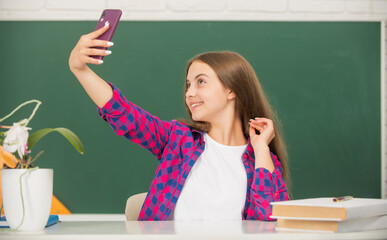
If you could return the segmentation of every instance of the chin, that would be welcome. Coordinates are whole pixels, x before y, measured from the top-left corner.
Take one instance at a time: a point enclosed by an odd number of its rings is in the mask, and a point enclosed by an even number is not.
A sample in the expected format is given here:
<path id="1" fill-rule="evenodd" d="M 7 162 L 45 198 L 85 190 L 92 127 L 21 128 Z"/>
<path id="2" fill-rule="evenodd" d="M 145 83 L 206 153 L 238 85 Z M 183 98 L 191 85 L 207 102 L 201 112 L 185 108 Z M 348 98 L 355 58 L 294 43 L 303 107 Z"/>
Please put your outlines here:
<path id="1" fill-rule="evenodd" d="M 204 120 L 196 115 L 193 115 L 191 116 L 192 120 L 197 121 L 202 121 Z"/>
<path id="2" fill-rule="evenodd" d="M 192 116 L 192 120 L 196 121 L 197 122 L 208 122 L 206 123 L 210 122 L 206 119 L 202 117 Z"/>

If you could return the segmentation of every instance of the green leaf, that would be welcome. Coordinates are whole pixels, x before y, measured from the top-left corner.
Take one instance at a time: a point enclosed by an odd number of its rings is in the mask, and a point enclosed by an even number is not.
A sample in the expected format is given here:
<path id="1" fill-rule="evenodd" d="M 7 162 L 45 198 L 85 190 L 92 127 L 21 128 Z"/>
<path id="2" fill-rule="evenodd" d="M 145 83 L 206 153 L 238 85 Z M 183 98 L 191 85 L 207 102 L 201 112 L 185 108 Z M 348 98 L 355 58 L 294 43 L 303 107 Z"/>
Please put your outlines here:
<path id="1" fill-rule="evenodd" d="M 73 146 L 80 154 L 84 154 L 84 148 L 79 138 L 73 132 L 68 129 L 64 128 L 45 128 L 47 129 L 42 129 L 31 134 L 28 139 L 28 149 L 30 149 L 42 138 L 46 135 L 50 133 L 55 131 L 61 133 Z"/>

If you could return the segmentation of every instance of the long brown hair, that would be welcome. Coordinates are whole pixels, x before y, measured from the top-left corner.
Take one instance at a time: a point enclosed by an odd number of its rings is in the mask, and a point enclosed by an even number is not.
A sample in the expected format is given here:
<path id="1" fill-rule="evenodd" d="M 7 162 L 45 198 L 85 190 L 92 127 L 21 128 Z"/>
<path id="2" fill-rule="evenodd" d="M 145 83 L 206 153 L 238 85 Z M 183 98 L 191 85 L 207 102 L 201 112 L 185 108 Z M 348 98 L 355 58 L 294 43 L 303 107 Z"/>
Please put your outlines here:
<path id="1" fill-rule="evenodd" d="M 194 61 L 200 61 L 205 63 L 212 68 L 225 88 L 232 90 L 235 94 L 236 110 L 240 118 L 242 125 L 242 130 L 246 139 L 249 139 L 249 120 L 256 117 L 261 117 L 271 119 L 275 127 L 275 136 L 269 145 L 270 151 L 277 155 L 282 165 L 283 171 L 282 175 L 286 182 L 289 189 L 290 185 L 290 179 L 288 165 L 288 156 L 285 143 L 282 135 L 281 124 L 275 112 L 269 103 L 253 68 L 244 57 L 237 53 L 229 51 L 222 51 L 218 52 L 208 52 L 197 55 L 188 61 L 186 69 L 186 78 L 190 67 Z M 177 119 L 195 129 L 206 132 L 210 130 L 211 126 L 208 122 L 194 121 L 185 100 L 185 94 L 187 90 L 186 84 L 184 84 L 184 96 L 185 108 L 190 118 L 190 122 L 184 119 Z"/>

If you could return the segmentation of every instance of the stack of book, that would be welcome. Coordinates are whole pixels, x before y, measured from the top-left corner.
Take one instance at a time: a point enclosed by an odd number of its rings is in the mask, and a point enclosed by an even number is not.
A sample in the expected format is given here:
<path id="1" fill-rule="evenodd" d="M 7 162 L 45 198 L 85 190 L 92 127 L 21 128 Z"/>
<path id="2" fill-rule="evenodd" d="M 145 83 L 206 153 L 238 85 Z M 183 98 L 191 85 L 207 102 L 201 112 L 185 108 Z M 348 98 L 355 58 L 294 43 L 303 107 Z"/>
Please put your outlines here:
<path id="1" fill-rule="evenodd" d="M 273 209 L 271 218 L 277 219 L 276 231 L 295 231 L 328 232 L 348 232 L 380 229 L 387 228 L 387 200 L 383 199 L 351 198 L 345 201 L 338 201 L 334 198 L 313 198 L 309 199 L 295 200 L 290 201 L 276 202 L 272 202 Z"/>

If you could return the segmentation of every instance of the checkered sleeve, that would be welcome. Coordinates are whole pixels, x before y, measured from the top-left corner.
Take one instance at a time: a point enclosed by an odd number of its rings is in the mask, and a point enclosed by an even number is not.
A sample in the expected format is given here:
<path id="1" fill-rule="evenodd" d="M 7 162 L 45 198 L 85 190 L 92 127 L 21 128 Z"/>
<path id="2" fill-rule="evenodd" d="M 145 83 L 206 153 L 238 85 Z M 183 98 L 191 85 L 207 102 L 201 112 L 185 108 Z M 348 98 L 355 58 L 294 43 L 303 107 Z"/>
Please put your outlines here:
<path id="1" fill-rule="evenodd" d="M 271 174 L 266 168 L 257 168 L 255 171 L 251 188 L 250 199 L 250 204 L 247 213 L 246 220 L 275 220 L 270 218 L 272 211 L 272 206 L 269 204 L 274 201 L 283 201 L 289 199 L 286 185 L 284 180 L 282 176 L 282 169 L 281 164 L 276 155 L 270 152 L 275 169 Z"/>
<path id="2" fill-rule="evenodd" d="M 124 97 L 119 89 L 109 82 L 109 84 L 113 90 L 113 97 L 101 108 L 98 107 L 98 112 L 103 119 L 110 124 L 112 128 L 117 135 L 123 135 L 128 139 L 146 149 L 156 156 L 160 161 L 163 150 L 168 141 L 168 140 L 173 121 L 163 121 L 134 104 L 130 102 Z"/>

